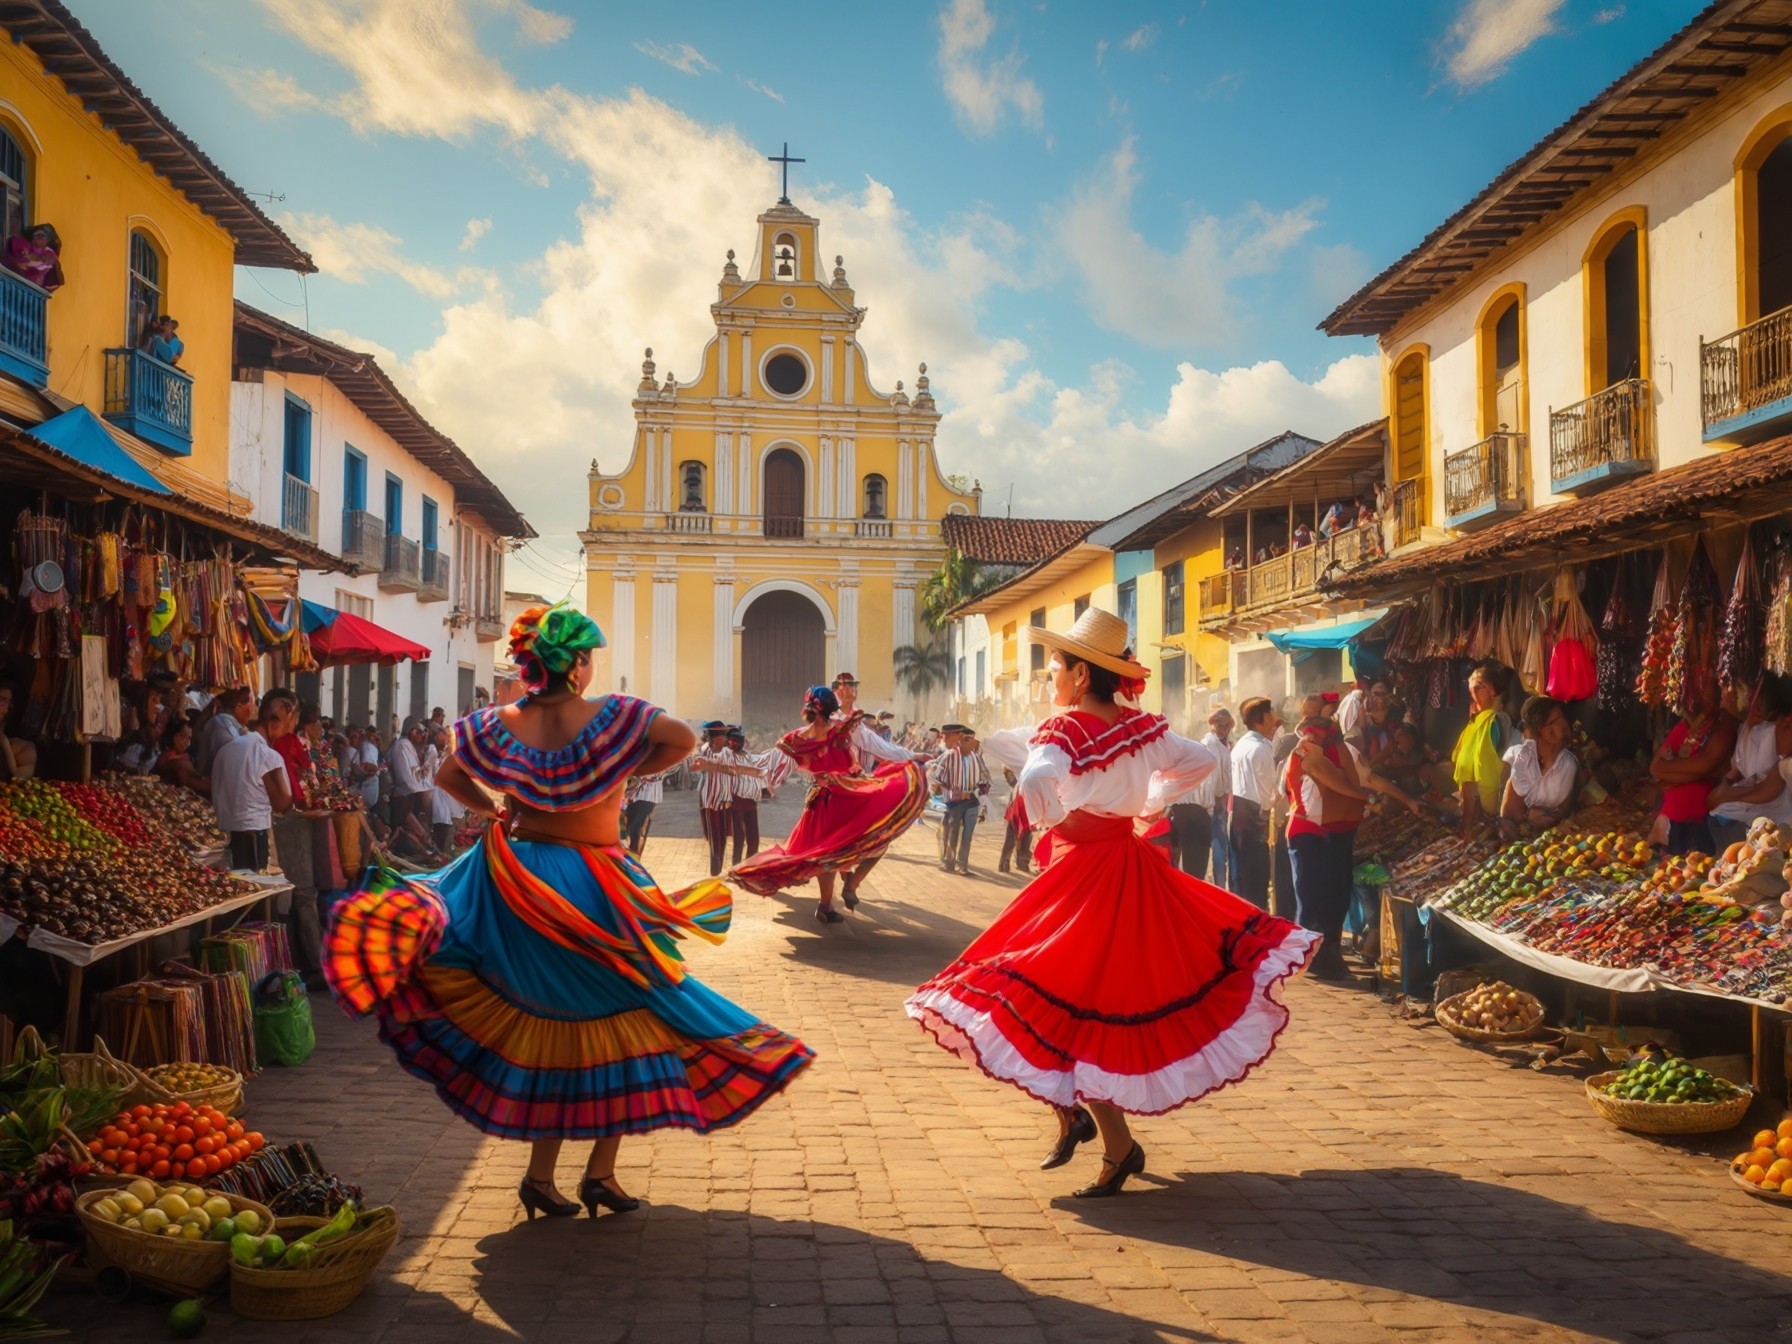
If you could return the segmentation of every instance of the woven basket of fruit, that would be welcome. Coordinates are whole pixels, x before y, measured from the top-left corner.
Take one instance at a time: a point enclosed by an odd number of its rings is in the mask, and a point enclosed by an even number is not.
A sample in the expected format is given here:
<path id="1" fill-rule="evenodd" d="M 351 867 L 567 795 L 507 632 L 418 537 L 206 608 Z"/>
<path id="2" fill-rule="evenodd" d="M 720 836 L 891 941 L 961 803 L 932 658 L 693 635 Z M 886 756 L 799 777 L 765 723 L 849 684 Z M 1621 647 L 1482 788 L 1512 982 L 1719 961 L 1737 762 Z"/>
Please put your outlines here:
<path id="1" fill-rule="evenodd" d="M 1756 1133 L 1749 1147 L 1733 1160 L 1729 1173 L 1732 1181 L 1750 1194 L 1780 1203 L 1792 1203 L 1792 1118 L 1780 1122 L 1776 1130 L 1762 1130 Z"/>
<path id="2" fill-rule="evenodd" d="M 1438 1004 L 1435 1010 L 1435 1018 L 1447 1031 L 1461 1039 L 1481 1043 L 1522 1041 L 1535 1035 L 1544 1023 L 1545 1012 L 1542 1003 L 1532 995 L 1497 981 L 1451 997 Z"/>
<path id="3" fill-rule="evenodd" d="M 1626 1069 L 1594 1075 L 1586 1080 L 1586 1095 L 1596 1111 L 1613 1125 L 1642 1134 L 1673 1135 L 1722 1132 L 1740 1123 L 1755 1098 L 1753 1089 L 1723 1080 L 1682 1060 L 1664 1056 L 1640 1055 Z"/>
<path id="4" fill-rule="evenodd" d="M 101 1259 L 126 1271 L 134 1282 L 180 1296 L 198 1294 L 225 1276 L 231 1261 L 231 1240 L 239 1234 L 270 1235 L 277 1220 L 264 1206 L 241 1197 L 209 1193 L 194 1187 L 137 1180 L 123 1190 L 95 1190 L 76 1199 L 76 1210 L 91 1246 Z"/>
<path id="5" fill-rule="evenodd" d="M 294 1217 L 282 1221 L 289 1238 L 282 1253 L 271 1262 L 259 1255 L 233 1255 L 231 1267 L 231 1308 L 237 1315 L 248 1319 L 270 1321 L 318 1319 L 343 1310 L 359 1296 L 399 1237 L 400 1223 L 396 1210 L 385 1206 L 360 1212 L 349 1202 L 331 1219 Z"/>
<path id="6" fill-rule="evenodd" d="M 132 1101 L 168 1104 L 184 1101 L 194 1107 L 209 1106 L 232 1116 L 242 1110 L 244 1101 L 243 1076 L 235 1070 L 214 1064 L 187 1062 L 174 1062 L 154 1066 L 142 1074 L 144 1084 Z"/>

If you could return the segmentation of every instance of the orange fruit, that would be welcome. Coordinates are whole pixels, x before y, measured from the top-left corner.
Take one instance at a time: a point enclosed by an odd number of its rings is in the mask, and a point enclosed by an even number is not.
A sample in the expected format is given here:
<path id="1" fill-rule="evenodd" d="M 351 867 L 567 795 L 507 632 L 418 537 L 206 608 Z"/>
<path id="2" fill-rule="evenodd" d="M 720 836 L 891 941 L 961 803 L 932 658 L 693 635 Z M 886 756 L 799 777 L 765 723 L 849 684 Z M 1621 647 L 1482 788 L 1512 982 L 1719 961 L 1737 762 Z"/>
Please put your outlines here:
<path id="1" fill-rule="evenodd" d="M 1766 1174 L 1764 1169 L 1757 1165 L 1750 1165 L 1743 1173 L 1743 1178 L 1751 1184 L 1760 1185 L 1765 1179 Z"/>
<path id="2" fill-rule="evenodd" d="M 1772 1130 L 1761 1130 L 1754 1137 L 1752 1145 L 1754 1149 L 1767 1148 L 1771 1149 L 1777 1142 L 1780 1135 Z"/>
<path id="3" fill-rule="evenodd" d="M 1775 1146 L 1775 1150 L 1781 1158 L 1792 1158 L 1792 1138 L 1782 1138 Z"/>
<path id="4" fill-rule="evenodd" d="M 1750 1154 L 1750 1161 L 1751 1165 L 1759 1166 L 1765 1169 L 1771 1166 L 1777 1160 L 1777 1156 L 1771 1147 L 1758 1147 Z"/>
<path id="5" fill-rule="evenodd" d="M 1762 1181 L 1760 1188 L 1764 1191 L 1774 1193 L 1778 1193 L 1781 1189 L 1781 1183 L 1770 1180 Z"/>
<path id="6" fill-rule="evenodd" d="M 1792 1118 L 1782 1120 L 1777 1128 L 1777 1132 L 1782 1138 L 1787 1137 L 1792 1137 Z"/>
<path id="7" fill-rule="evenodd" d="M 1767 1179 L 1781 1184 L 1792 1175 L 1792 1162 L 1782 1159 L 1772 1164 L 1767 1170 Z"/>

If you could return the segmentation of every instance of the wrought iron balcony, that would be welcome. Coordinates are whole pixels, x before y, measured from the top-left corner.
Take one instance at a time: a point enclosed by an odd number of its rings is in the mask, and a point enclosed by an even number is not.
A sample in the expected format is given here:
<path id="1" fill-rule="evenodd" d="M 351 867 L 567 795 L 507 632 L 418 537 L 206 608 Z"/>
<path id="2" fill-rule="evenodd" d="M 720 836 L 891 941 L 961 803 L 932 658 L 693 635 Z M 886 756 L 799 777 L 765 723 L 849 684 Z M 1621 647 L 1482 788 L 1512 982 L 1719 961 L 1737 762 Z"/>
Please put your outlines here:
<path id="1" fill-rule="evenodd" d="M 48 292 L 16 273 L 0 267 L 0 370 L 40 389 L 47 385 L 46 319 Z"/>
<path id="2" fill-rule="evenodd" d="M 665 529 L 670 532 L 686 534 L 710 534 L 713 530 L 713 518 L 708 512 L 681 511 L 667 514 L 665 518 Z"/>
<path id="3" fill-rule="evenodd" d="M 1391 493 L 1390 509 L 1393 515 L 1393 545 L 1397 548 L 1419 540 L 1423 527 L 1425 508 L 1424 481 L 1420 478 L 1410 478 L 1395 483 Z"/>
<path id="4" fill-rule="evenodd" d="M 396 534 L 391 534 L 384 539 L 384 560 L 378 582 L 381 590 L 417 592 L 420 586 L 420 543 Z"/>
<path id="5" fill-rule="evenodd" d="M 1783 429 L 1792 418 L 1792 307 L 1785 308 L 1709 343 L 1701 342 L 1701 405 L 1704 440 L 1749 441 Z"/>
<path id="6" fill-rule="evenodd" d="M 1524 506 L 1525 459 L 1526 435 L 1499 431 L 1471 447 L 1445 457 L 1445 521 L 1450 528 L 1467 529 L 1504 514 L 1520 511 Z"/>
<path id="7" fill-rule="evenodd" d="M 781 515 L 767 514 L 763 516 L 762 533 L 766 538 L 787 539 L 801 539 L 804 535 L 804 518 L 799 515 Z"/>
<path id="8" fill-rule="evenodd" d="M 1651 384 L 1646 378 L 1620 381 L 1578 404 L 1550 413 L 1552 489 L 1562 493 L 1591 493 L 1615 482 L 1652 471 L 1655 457 L 1655 419 Z"/>
<path id="9" fill-rule="evenodd" d="M 427 547 L 422 550 L 418 597 L 420 601 L 444 601 L 448 599 L 450 583 L 450 557 L 445 553 L 432 547 Z"/>
<path id="10" fill-rule="evenodd" d="M 363 509 L 344 509 L 341 557 L 365 570 L 374 570 L 383 566 L 385 559 L 385 531 L 384 520 Z"/>
<path id="11" fill-rule="evenodd" d="M 281 526 L 285 530 L 308 541 L 317 541 L 319 495 L 317 490 L 306 481 L 288 474 L 283 479 L 282 512 Z"/>
<path id="12" fill-rule="evenodd" d="M 893 537 L 893 523 L 885 519 L 862 518 L 855 521 L 855 536 L 862 539 L 889 539 Z"/>
<path id="13" fill-rule="evenodd" d="M 192 444 L 192 377 L 138 349 L 119 348 L 106 350 L 105 417 L 131 434 L 172 454 L 190 455 Z"/>

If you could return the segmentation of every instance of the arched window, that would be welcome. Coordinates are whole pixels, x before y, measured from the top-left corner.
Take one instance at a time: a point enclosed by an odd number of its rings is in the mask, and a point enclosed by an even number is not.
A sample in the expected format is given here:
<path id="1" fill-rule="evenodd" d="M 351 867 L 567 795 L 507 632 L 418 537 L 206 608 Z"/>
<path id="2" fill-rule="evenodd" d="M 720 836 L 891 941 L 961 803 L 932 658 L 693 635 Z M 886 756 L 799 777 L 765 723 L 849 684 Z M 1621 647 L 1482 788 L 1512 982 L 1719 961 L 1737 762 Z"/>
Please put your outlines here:
<path id="1" fill-rule="evenodd" d="M 701 462 L 687 461 L 680 465 L 681 497 L 679 508 L 681 512 L 706 512 L 705 467 Z"/>
<path id="2" fill-rule="evenodd" d="M 882 519 L 887 517 L 887 481 L 881 474 L 870 474 L 865 477 L 863 487 L 863 516 L 868 519 Z"/>
<path id="3" fill-rule="evenodd" d="M 1649 377 L 1647 272 L 1645 220 L 1641 207 L 1620 212 L 1599 232 L 1583 258 L 1583 290 L 1587 338 L 1585 354 L 1586 390 L 1589 396 L 1626 380 Z"/>
<path id="4" fill-rule="evenodd" d="M 763 501 L 763 535 L 775 538 L 801 538 L 804 534 L 805 488 L 805 466 L 802 457 L 790 448 L 779 448 L 768 454 L 764 462 Z"/>
<path id="5" fill-rule="evenodd" d="M 1792 305 L 1792 104 L 1772 112 L 1745 141 L 1736 161 L 1737 236 L 1740 325 L 1748 325 Z"/>
<path id="6" fill-rule="evenodd" d="M 21 235 L 29 221 L 28 178 L 28 159 L 21 144 L 4 126 L 0 126 L 0 240 Z"/>
<path id="7" fill-rule="evenodd" d="M 1515 285 L 1499 290 L 1483 309 L 1477 330 L 1479 361 L 1479 424 L 1482 439 L 1497 433 L 1527 433 L 1524 304 L 1522 286 Z"/>
<path id="8" fill-rule="evenodd" d="M 773 279 L 780 281 L 795 281 L 798 276 L 798 256 L 796 239 L 789 233 L 780 233 L 774 241 L 773 250 Z"/>
<path id="9" fill-rule="evenodd" d="M 131 348 L 141 348 L 154 319 L 164 311 L 164 267 L 161 252 L 148 234 L 141 230 L 132 230 L 129 239 L 129 283 L 126 337 Z"/>
<path id="10" fill-rule="evenodd" d="M 1428 348 L 1418 345 L 1397 359 L 1392 372 L 1390 441 L 1392 452 L 1394 502 L 1404 521 L 1396 535 L 1407 540 L 1406 532 L 1422 524 L 1428 511 L 1429 446 L 1430 442 Z"/>

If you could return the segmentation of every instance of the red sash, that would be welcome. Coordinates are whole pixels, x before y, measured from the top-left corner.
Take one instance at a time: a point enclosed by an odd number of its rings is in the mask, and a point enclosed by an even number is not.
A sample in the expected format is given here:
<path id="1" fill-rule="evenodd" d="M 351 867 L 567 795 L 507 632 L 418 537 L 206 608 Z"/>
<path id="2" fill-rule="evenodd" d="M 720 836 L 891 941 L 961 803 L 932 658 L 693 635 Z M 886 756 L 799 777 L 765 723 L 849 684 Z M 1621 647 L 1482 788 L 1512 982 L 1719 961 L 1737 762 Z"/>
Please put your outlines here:
<path id="1" fill-rule="evenodd" d="M 1049 866 L 1056 854 L 1058 847 L 1100 843 L 1112 843 L 1132 837 L 1135 833 L 1134 819 L 1101 815 L 1078 809 L 1072 812 L 1046 832 L 1036 848 L 1035 861 L 1042 868 Z"/>

